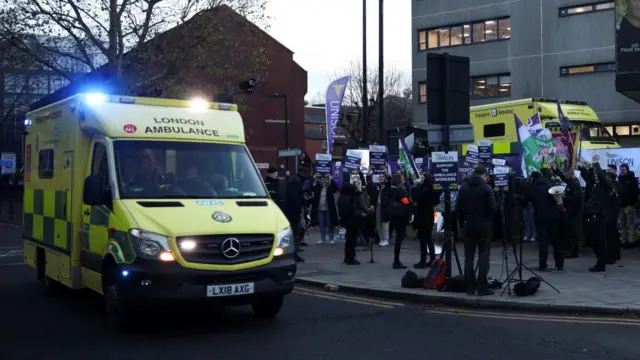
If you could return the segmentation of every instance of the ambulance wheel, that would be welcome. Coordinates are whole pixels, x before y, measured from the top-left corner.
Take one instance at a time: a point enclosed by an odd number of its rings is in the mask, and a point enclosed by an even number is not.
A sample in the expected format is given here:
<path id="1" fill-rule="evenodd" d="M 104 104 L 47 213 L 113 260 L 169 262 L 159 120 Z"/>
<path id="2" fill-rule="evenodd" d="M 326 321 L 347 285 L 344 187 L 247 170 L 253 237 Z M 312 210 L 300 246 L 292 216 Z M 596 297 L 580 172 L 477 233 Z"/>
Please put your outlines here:
<path id="1" fill-rule="evenodd" d="M 284 298 L 281 294 L 277 296 L 270 296 L 260 297 L 252 304 L 252 308 L 256 317 L 261 318 L 273 318 L 277 316 L 280 311 L 282 307 Z"/>
<path id="2" fill-rule="evenodd" d="M 105 305 L 105 309 L 108 322 L 115 330 L 127 332 L 135 330 L 136 326 L 130 304 L 123 298 L 121 289 L 117 275 L 117 266 L 113 265 L 109 271 L 104 273 L 106 277 L 103 281 L 103 290 Z"/>

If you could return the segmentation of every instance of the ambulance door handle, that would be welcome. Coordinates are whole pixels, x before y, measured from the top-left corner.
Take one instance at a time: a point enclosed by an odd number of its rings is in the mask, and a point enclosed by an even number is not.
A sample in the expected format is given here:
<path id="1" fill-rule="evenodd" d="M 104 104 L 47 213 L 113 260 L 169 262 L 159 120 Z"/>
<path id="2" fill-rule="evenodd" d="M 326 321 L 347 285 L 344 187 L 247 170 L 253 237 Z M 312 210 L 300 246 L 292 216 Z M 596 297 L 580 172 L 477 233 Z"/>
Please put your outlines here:
<path id="1" fill-rule="evenodd" d="M 84 215 L 89 216 L 91 213 L 89 209 L 88 209 L 84 211 Z"/>

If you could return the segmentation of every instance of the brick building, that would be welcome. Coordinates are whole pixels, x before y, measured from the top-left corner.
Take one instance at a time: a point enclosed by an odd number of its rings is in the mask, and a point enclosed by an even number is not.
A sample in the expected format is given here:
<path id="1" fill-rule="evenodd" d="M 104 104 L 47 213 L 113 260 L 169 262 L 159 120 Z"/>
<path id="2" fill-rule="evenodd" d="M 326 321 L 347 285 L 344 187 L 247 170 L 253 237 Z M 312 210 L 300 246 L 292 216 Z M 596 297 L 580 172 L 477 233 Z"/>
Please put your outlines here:
<path id="1" fill-rule="evenodd" d="M 244 121 L 247 144 L 256 162 L 280 165 L 286 162 L 278 157 L 278 151 L 285 148 L 285 102 L 283 97 L 275 98 L 269 95 L 276 94 L 285 95 L 288 107 L 289 147 L 304 149 L 304 97 L 307 91 L 307 73 L 293 59 L 293 52 L 262 30 L 226 6 L 219 6 L 212 10 L 201 13 L 188 21 L 157 36 L 140 47 L 132 50 L 124 55 L 122 75 L 115 82 L 110 74 L 111 69 L 105 66 L 34 104 L 32 108 L 40 107 L 77 93 L 99 89 L 104 92 L 129 95 L 188 99 L 199 95 L 212 100 L 230 85 L 238 87 L 238 83 L 249 78 L 256 78 L 258 82 L 252 94 L 235 93 L 234 102 L 238 104 Z"/>

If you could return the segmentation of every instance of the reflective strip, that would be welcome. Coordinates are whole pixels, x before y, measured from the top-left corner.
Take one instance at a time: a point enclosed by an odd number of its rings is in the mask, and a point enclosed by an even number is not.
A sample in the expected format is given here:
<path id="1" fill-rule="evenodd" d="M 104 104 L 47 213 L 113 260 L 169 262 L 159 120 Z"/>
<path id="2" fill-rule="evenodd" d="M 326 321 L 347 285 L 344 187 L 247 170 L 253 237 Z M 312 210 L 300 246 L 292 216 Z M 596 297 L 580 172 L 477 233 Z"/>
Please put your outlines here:
<path id="1" fill-rule="evenodd" d="M 409 204 L 409 199 L 406 197 L 405 197 L 401 199 L 401 202 L 406 205 L 407 204 Z"/>
<path id="2" fill-rule="evenodd" d="M 70 192 L 57 190 L 25 188 L 23 202 L 24 206 L 23 219 L 23 236 L 28 239 L 39 241 L 47 245 L 57 248 L 71 251 L 73 243 L 73 225 L 70 221 L 70 210 L 71 206 L 70 201 L 71 196 Z"/>

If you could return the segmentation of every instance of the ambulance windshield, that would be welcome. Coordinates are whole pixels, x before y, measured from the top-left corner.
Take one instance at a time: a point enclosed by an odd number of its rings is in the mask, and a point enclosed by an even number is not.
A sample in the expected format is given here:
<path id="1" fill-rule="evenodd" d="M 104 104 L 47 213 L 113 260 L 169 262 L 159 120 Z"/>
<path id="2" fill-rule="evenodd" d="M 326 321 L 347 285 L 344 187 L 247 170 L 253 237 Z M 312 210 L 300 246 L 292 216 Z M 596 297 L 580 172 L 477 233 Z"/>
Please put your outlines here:
<path id="1" fill-rule="evenodd" d="M 169 141 L 141 141 L 119 140 L 114 142 L 115 163 L 121 198 L 126 199 L 180 198 L 191 199 L 259 198 L 266 198 L 267 194 L 258 172 L 244 146 L 232 144 L 179 142 Z"/>

